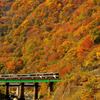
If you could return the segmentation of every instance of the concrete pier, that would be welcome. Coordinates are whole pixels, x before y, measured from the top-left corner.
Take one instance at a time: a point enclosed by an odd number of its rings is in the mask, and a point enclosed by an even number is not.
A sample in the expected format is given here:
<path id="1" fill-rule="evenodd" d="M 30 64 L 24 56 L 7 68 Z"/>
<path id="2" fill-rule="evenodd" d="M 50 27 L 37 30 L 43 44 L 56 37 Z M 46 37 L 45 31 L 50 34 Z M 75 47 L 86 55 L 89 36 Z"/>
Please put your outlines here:
<path id="1" fill-rule="evenodd" d="M 9 90 L 10 86 L 9 88 L 9 83 L 6 83 L 6 99 L 9 100 L 10 100 L 9 95 Z"/>
<path id="2" fill-rule="evenodd" d="M 54 89 L 54 84 L 55 83 L 51 82 L 49 84 L 50 91 L 50 95 L 53 93 Z"/>
<path id="3" fill-rule="evenodd" d="M 20 96 L 19 100 L 25 100 L 24 91 L 24 83 L 21 83 L 20 90 Z"/>
<path id="4" fill-rule="evenodd" d="M 35 95 L 34 100 L 38 100 L 38 96 L 39 88 L 39 83 L 35 83 Z"/>

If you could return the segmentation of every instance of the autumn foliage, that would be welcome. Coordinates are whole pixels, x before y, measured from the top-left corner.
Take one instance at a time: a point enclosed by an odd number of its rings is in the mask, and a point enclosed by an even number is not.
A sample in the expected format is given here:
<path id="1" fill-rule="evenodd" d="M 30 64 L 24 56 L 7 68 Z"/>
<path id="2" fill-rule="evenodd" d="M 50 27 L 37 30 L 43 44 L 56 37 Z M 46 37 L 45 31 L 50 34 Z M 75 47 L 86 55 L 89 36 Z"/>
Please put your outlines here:
<path id="1" fill-rule="evenodd" d="M 89 50 L 90 50 L 93 45 L 94 44 L 92 39 L 90 35 L 87 35 L 82 41 L 78 48 L 77 49 L 77 56 L 81 61 L 85 56 L 85 52 Z"/>
<path id="2" fill-rule="evenodd" d="M 93 41 L 90 35 L 87 35 L 84 39 L 80 45 L 86 50 L 90 49 L 93 45 Z"/>
<path id="3" fill-rule="evenodd" d="M 11 71 L 15 70 L 15 62 L 13 61 L 8 61 L 6 64 L 6 66 L 8 70 L 13 70 Z"/>
<path id="4" fill-rule="evenodd" d="M 61 68 L 59 73 L 60 73 L 61 76 L 63 76 L 71 72 L 73 68 L 74 67 L 70 64 L 65 67 Z"/>
<path id="5" fill-rule="evenodd" d="M 85 74 L 87 74 L 94 75 L 100 72 L 97 70 L 99 69 L 100 61 L 100 53 L 99 55 L 100 49 L 100 0 L 0 0 L 0 60 L 1 68 L 0 73 L 4 74 L 5 73 L 23 73 L 46 72 L 59 72 L 61 77 L 63 78 L 68 76 L 69 78 L 65 78 L 65 84 L 67 84 L 63 87 L 61 86 L 63 92 L 62 93 L 61 100 L 66 100 L 64 99 L 68 97 L 66 96 L 72 97 L 78 95 L 77 99 L 75 100 L 80 99 L 82 91 L 84 91 L 84 82 L 82 86 L 82 83 L 80 81 L 81 77 L 81 73 L 83 77 L 85 72 Z M 75 79 L 77 79 L 77 84 L 81 84 L 82 90 L 80 93 L 78 89 L 79 88 L 74 80 Z M 67 83 L 71 83 L 68 89 Z M 43 92 L 44 92 L 46 87 L 43 87 Z M 78 88 L 77 89 L 77 94 L 75 89 L 74 87 Z M 78 80 L 75 75 L 75 74 L 77 74 Z M 55 89 L 60 87 L 58 85 Z M 43 98 L 43 100 L 49 100 L 44 98 Z M 68 100 L 73 100 L 72 98 L 70 99 L 68 98 Z M 73 95 L 70 94 L 71 90 Z M 57 94 L 58 98 L 60 96 Z M 60 90 L 59 94 L 62 91 Z M 91 90 L 90 88 L 89 86 L 89 90 Z M 53 96 L 56 97 L 56 95 Z M 3 63 L 3 68 L 2 66 Z M 56 100 L 58 99 L 53 99 Z M 81 99 L 84 100 L 86 99 Z M 57 92 L 58 93 L 58 89 Z"/>

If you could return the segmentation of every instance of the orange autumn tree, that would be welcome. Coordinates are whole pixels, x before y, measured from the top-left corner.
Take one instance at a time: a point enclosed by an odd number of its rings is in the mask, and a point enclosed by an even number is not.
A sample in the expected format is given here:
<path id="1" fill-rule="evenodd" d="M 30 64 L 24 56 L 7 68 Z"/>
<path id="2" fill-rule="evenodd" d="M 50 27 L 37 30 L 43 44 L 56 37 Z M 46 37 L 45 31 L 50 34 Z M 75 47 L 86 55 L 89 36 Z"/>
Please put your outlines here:
<path id="1" fill-rule="evenodd" d="M 78 47 L 76 53 L 77 51 L 77 56 L 80 61 L 83 59 L 84 55 L 84 51 L 83 47 Z"/>
<path id="2" fill-rule="evenodd" d="M 6 62 L 6 66 L 9 72 L 15 72 L 15 73 L 23 68 L 23 60 L 21 59 L 16 60 L 18 61 L 9 60 L 11 61 Z"/>
<path id="3" fill-rule="evenodd" d="M 80 45 L 77 49 L 77 56 L 81 61 L 83 59 L 85 55 L 85 51 L 87 51 L 92 47 L 94 43 L 90 35 L 87 35 L 83 40 Z"/>
<path id="4" fill-rule="evenodd" d="M 14 71 L 15 69 L 15 61 L 8 61 L 7 63 L 6 61 L 6 66 L 9 72 L 10 71 Z"/>
<path id="5" fill-rule="evenodd" d="M 66 67 L 61 68 L 59 73 L 60 73 L 61 76 L 65 76 L 64 75 L 71 72 L 73 68 L 72 64 L 68 64 L 67 66 L 66 64 Z"/>
<path id="6" fill-rule="evenodd" d="M 81 44 L 82 47 L 86 50 L 90 49 L 93 45 L 93 41 L 90 35 L 87 35 L 84 39 Z"/>

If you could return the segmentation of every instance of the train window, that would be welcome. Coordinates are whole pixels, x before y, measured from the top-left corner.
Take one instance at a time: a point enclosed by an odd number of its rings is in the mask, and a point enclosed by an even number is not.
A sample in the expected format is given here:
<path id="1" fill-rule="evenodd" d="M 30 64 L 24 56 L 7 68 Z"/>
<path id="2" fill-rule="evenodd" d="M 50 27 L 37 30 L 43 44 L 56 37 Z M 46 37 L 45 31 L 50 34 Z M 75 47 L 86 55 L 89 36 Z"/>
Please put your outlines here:
<path id="1" fill-rule="evenodd" d="M 10 77 L 7 75 L 3 75 L 0 77 Z"/>

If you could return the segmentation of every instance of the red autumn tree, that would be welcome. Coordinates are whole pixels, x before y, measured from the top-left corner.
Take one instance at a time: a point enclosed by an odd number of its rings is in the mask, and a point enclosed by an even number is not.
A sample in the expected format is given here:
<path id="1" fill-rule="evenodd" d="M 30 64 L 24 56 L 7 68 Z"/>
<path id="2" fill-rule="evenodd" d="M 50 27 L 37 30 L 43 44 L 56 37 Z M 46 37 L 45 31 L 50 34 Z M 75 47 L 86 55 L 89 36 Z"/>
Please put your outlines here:
<path id="1" fill-rule="evenodd" d="M 60 69 L 60 75 L 63 76 L 66 74 L 71 72 L 73 67 L 71 64 L 68 64 L 67 66 Z"/>
<path id="2" fill-rule="evenodd" d="M 92 47 L 93 45 L 93 41 L 90 35 L 87 35 L 83 41 L 82 41 L 81 45 L 84 49 L 88 49 Z"/>

